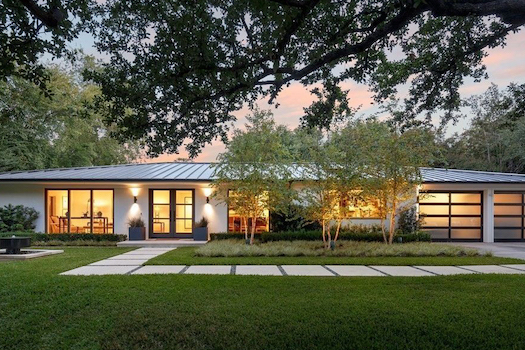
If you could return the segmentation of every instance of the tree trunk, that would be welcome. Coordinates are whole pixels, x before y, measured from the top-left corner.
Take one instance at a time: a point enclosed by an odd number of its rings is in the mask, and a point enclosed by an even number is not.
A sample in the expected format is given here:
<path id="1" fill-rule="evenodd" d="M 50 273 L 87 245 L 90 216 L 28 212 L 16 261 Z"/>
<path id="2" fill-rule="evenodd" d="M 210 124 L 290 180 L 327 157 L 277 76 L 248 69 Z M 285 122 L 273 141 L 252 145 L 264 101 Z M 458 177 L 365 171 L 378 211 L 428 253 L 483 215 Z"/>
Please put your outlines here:
<path id="1" fill-rule="evenodd" d="M 252 219 L 251 231 L 250 244 L 253 245 L 254 241 L 254 237 L 256 226 L 256 219 L 254 216 Z"/>
<path id="2" fill-rule="evenodd" d="M 328 239 L 326 243 L 325 248 L 328 249 L 330 248 L 331 240 L 331 232 L 330 223 L 328 220 L 327 227 L 327 235 Z"/>
<path id="3" fill-rule="evenodd" d="M 325 224 L 325 220 L 322 220 L 322 234 L 323 244 L 326 248 L 326 237 L 325 235 L 326 231 L 325 233 L 326 228 Z"/>
<path id="4" fill-rule="evenodd" d="M 337 228 L 336 229 L 336 233 L 334 238 L 334 242 L 336 242 L 338 238 L 340 230 L 342 224 L 342 220 L 338 220 Z"/>
<path id="5" fill-rule="evenodd" d="M 395 202 L 392 206 L 392 212 L 391 210 L 389 221 L 390 221 L 389 234 L 389 244 L 391 244 L 393 243 L 393 239 L 395 227 L 395 223 L 396 217 L 395 215 L 396 211 L 396 207 Z"/>
<path id="6" fill-rule="evenodd" d="M 248 238 L 248 218 L 243 216 L 242 218 L 241 216 L 241 227 L 244 223 L 245 242 Z"/>

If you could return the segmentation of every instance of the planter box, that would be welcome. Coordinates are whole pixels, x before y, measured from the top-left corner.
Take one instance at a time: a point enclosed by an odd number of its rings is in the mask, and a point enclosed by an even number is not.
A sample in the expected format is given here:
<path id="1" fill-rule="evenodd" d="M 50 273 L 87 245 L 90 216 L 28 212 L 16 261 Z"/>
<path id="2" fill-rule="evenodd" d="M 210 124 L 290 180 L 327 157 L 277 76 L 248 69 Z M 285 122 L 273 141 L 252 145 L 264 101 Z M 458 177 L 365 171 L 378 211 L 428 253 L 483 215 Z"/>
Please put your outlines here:
<path id="1" fill-rule="evenodd" d="M 145 235 L 146 231 L 145 227 L 130 227 L 129 230 L 129 239 L 130 241 L 139 240 L 145 240 Z"/>
<path id="2" fill-rule="evenodd" d="M 208 228 L 206 227 L 197 227 L 193 229 L 193 237 L 195 241 L 208 241 Z"/>

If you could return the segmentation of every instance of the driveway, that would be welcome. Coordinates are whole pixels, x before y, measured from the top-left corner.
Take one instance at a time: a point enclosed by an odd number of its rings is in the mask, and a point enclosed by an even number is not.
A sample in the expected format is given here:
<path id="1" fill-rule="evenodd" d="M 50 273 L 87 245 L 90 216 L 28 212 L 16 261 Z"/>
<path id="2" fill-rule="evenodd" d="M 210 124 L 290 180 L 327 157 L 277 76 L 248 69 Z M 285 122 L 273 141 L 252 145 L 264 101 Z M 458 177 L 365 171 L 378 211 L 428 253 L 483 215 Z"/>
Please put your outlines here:
<path id="1" fill-rule="evenodd" d="M 491 251 L 494 256 L 500 257 L 504 257 L 521 259 L 525 260 L 525 242 L 517 242 L 499 243 L 463 242 L 459 242 L 457 243 L 452 243 L 452 244 L 461 246 L 466 247 L 475 248 L 484 251 Z"/>

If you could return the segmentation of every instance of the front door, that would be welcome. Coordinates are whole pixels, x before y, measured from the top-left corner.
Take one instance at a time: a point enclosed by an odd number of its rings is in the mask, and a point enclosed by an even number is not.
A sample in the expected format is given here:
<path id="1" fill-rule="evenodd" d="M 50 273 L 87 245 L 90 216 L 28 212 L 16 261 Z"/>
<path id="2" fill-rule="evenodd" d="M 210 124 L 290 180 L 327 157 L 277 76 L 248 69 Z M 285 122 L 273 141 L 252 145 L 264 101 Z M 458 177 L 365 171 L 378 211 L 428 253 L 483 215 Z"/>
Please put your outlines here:
<path id="1" fill-rule="evenodd" d="M 194 190 L 190 189 L 150 189 L 150 216 L 149 230 L 151 238 L 168 238 L 172 237 L 181 238 L 192 238 L 194 207 Z"/>

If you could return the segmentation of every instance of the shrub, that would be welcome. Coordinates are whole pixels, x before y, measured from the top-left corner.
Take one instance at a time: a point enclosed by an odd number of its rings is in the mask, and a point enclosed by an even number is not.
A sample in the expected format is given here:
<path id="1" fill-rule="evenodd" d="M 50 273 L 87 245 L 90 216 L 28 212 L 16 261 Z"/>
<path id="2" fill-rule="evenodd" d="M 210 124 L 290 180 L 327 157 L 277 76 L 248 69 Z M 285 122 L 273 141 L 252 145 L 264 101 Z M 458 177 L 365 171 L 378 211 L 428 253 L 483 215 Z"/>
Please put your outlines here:
<path id="1" fill-rule="evenodd" d="M 346 227 L 339 233 L 339 240 L 344 241 L 379 242 L 383 242 L 383 237 L 379 226 L 373 226 L 355 225 Z M 292 241 L 322 241 L 322 232 L 319 230 L 313 230 L 311 231 L 295 231 L 273 232 L 265 232 L 255 236 L 261 242 Z M 417 232 L 410 234 L 400 234 L 396 235 L 394 241 L 403 243 L 414 242 L 427 242 L 431 241 L 429 233 Z M 211 240 L 216 240 L 235 239 L 244 240 L 244 233 L 214 233 L 209 235 Z"/>
<path id="2" fill-rule="evenodd" d="M 109 234 L 77 234 L 73 233 L 53 234 L 49 234 L 29 232 L 11 232 L 7 233 L 0 233 L 0 237 L 11 237 L 12 235 L 19 236 L 30 237 L 33 245 L 37 242 L 59 241 L 66 242 L 84 241 L 107 242 L 119 242 L 123 241 L 127 239 L 127 235 Z"/>
<path id="3" fill-rule="evenodd" d="M 407 210 L 402 212 L 399 218 L 398 225 L 398 229 L 401 233 L 406 234 L 410 234 L 415 233 L 419 231 L 421 227 L 421 221 L 417 215 L 417 211 L 415 207 L 411 207 L 411 208 Z"/>
<path id="4" fill-rule="evenodd" d="M 144 220 L 141 218 L 143 217 L 136 217 L 128 219 L 128 223 L 129 227 L 144 227 L 146 226 Z"/>
<path id="5" fill-rule="evenodd" d="M 208 227 L 209 221 L 204 217 L 202 217 L 202 219 L 200 221 L 196 222 L 195 227 L 199 228 Z"/>
<path id="6" fill-rule="evenodd" d="M 274 211 L 270 212 L 270 224 L 273 232 L 296 231 L 312 231 L 321 229 L 321 225 L 317 222 L 311 222 L 304 218 L 304 209 L 301 205 L 295 204 L 289 204 L 287 212 L 278 211 Z"/>
<path id="7" fill-rule="evenodd" d="M 21 205 L 15 205 L 9 204 L 0 209 L 0 232 L 26 231 L 30 231 L 34 230 L 35 226 L 34 222 L 35 222 L 39 215 L 39 213 L 33 208 L 28 207 Z"/>

